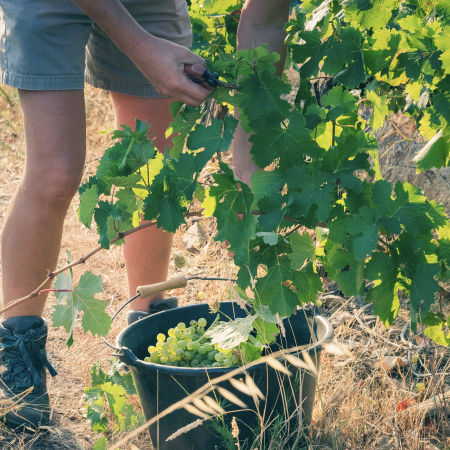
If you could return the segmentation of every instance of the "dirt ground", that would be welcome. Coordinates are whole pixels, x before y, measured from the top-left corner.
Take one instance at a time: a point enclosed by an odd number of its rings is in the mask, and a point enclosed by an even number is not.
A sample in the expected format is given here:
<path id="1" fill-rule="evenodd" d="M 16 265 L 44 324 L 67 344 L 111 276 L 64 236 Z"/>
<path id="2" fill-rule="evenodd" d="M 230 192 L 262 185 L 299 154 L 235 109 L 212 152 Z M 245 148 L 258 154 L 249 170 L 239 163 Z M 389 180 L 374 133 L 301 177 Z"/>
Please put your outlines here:
<path id="1" fill-rule="evenodd" d="M 433 417 L 422 414 L 405 414 L 398 405 L 403 401 L 417 404 L 446 390 L 445 378 L 449 365 L 442 350 L 437 349 L 434 355 L 434 371 L 424 376 L 408 365 L 402 370 L 389 370 L 385 363 L 390 356 L 407 357 L 412 345 L 401 341 L 400 334 L 407 319 L 404 311 L 397 325 L 390 330 L 384 330 L 371 314 L 370 308 L 357 298 L 345 299 L 329 292 L 324 301 L 323 312 L 332 322 L 337 340 L 344 343 L 351 352 L 351 356 L 323 355 L 310 437 L 310 448 L 422 449 L 449 448 L 447 411 L 439 409 Z M 65 347 L 66 334 L 63 329 L 49 328 L 48 356 L 59 375 L 48 380 L 54 424 L 45 434 L 37 436 L 22 436 L 0 431 L 0 448 L 61 449 L 91 448 L 100 435 L 91 431 L 90 425 L 86 419 L 82 396 L 84 387 L 90 384 L 90 369 L 97 360 L 107 367 L 110 351 L 100 338 L 85 334 L 77 327 L 72 348 Z M 25 146 L 17 94 L 14 90 L 0 85 L 0 223 L 2 227 L 9 201 L 20 180 L 24 159 Z M 226 250 L 209 237 L 214 234 L 214 222 L 210 219 L 200 222 L 209 239 L 194 252 L 187 251 L 180 239 L 186 227 L 177 232 L 173 253 L 183 253 L 189 264 L 181 270 L 183 274 L 201 273 L 206 276 L 233 277 L 235 269 Z M 92 174 L 101 155 L 110 144 L 110 132 L 114 125 L 108 94 L 88 87 L 86 91 L 88 150 L 84 178 Z M 108 251 L 101 251 L 73 271 L 75 281 L 86 269 L 102 276 L 105 290 L 99 297 L 107 301 L 107 309 L 111 314 L 127 299 L 126 274 L 121 248 L 115 247 Z M 87 230 L 77 219 L 78 197 L 75 197 L 67 213 L 59 265 L 65 264 L 67 249 L 71 252 L 73 261 L 98 245 L 95 230 Z M 198 282 L 173 292 L 179 299 L 181 305 L 205 301 L 215 303 L 227 297 L 228 283 Z M 132 441 L 137 448 L 150 449 L 152 444 L 145 433 Z M 124 314 L 114 324 L 108 338 L 112 342 L 125 324 Z M 55 299 L 50 295 L 44 317 L 49 320 Z M 177 271 L 171 262 L 171 275 Z"/>

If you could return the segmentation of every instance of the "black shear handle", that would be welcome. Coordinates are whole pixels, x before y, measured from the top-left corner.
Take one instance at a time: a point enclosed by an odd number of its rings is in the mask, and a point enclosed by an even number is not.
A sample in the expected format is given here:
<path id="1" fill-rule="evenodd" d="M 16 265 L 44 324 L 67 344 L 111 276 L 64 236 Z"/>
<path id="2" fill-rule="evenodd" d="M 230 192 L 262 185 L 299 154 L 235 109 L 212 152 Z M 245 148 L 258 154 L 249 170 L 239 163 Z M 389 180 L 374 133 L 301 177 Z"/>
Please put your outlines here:
<path id="1" fill-rule="evenodd" d="M 219 84 L 218 78 L 218 74 L 213 74 L 207 69 L 201 74 L 193 70 L 193 65 L 189 64 L 184 64 L 184 71 L 187 76 L 194 82 L 201 85 L 207 89 L 214 90 Z"/>

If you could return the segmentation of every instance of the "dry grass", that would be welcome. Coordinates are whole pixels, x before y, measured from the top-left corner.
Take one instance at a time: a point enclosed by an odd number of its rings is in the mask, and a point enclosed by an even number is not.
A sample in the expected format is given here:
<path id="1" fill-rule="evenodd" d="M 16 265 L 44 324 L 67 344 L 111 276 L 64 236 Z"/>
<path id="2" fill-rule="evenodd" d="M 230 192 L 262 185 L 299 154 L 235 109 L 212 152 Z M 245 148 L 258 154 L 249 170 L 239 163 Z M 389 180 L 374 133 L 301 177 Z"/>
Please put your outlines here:
<path id="1" fill-rule="evenodd" d="M 440 409 L 438 417 L 424 426 L 422 414 L 410 416 L 397 411 L 398 402 L 414 397 L 418 403 L 446 389 L 444 376 L 426 377 L 423 391 L 417 392 L 416 383 L 424 381 L 409 370 L 387 372 L 380 363 L 385 355 L 407 355 L 407 348 L 399 341 L 400 325 L 386 333 L 357 299 L 340 300 L 324 308 L 324 313 L 330 317 L 335 327 L 335 336 L 339 341 L 347 343 L 353 355 L 352 359 L 329 354 L 323 356 L 310 437 L 310 448 L 355 448 L 362 449 L 377 448 L 420 449 L 449 446 L 447 412 Z M 10 435 L 6 430 L 0 434 L 0 447 L 7 449 L 33 448 L 38 449 L 91 448 L 98 436 L 92 432 L 85 418 L 82 400 L 83 387 L 90 384 L 89 372 L 94 362 L 101 361 L 107 368 L 110 352 L 100 339 L 83 334 L 78 327 L 74 336 L 75 343 L 69 350 L 65 345 L 66 335 L 63 329 L 50 329 L 48 347 L 49 359 L 60 374 L 49 382 L 49 390 L 52 401 L 54 425 L 46 434 L 35 436 Z M 9 200 L 19 182 L 24 160 L 24 140 L 17 94 L 11 88 L 3 87 L 0 93 L 0 212 L 2 224 Z M 112 111 L 107 94 L 89 87 L 86 90 L 88 150 L 85 177 L 93 173 L 98 160 L 110 142 L 109 130 L 113 127 Z M 211 239 L 215 232 L 215 223 L 211 220 L 201 220 L 208 239 L 197 253 L 188 252 L 180 240 L 185 227 L 178 231 L 173 252 L 182 252 L 188 260 L 188 266 L 182 269 L 184 274 L 201 273 L 231 278 L 236 272 L 227 251 Z M 107 252 L 103 251 L 94 256 L 84 266 L 75 268 L 75 280 L 85 269 L 102 275 L 105 287 L 101 297 L 108 302 L 108 310 L 113 313 L 127 297 L 125 269 L 121 249 L 116 247 Z M 65 264 L 66 250 L 71 250 L 73 259 L 80 257 L 96 246 L 97 235 L 79 223 L 76 213 L 79 200 L 75 198 L 68 212 L 64 229 L 60 265 Z M 180 305 L 206 301 L 212 305 L 227 297 L 227 283 L 208 282 L 196 282 L 172 293 L 179 297 Z M 125 324 L 123 315 L 116 320 L 108 338 L 112 341 Z M 132 440 L 134 446 L 144 449 L 152 448 L 146 434 Z M 54 297 L 50 296 L 44 317 L 50 318 Z M 435 372 L 448 370 L 448 363 L 443 363 Z M 171 274 L 176 271 L 171 262 Z"/>

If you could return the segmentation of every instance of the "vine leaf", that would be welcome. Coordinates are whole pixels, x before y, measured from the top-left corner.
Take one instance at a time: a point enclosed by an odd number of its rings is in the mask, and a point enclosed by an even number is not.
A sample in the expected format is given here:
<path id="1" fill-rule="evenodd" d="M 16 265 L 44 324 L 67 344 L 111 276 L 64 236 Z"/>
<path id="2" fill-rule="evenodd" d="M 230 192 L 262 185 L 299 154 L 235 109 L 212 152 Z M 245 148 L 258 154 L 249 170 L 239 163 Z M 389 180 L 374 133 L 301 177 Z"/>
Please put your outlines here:
<path id="1" fill-rule="evenodd" d="M 289 85 L 277 77 L 273 75 L 272 71 L 265 69 L 259 73 L 251 75 L 251 77 L 241 83 L 239 92 L 242 99 L 240 104 L 241 112 L 245 115 L 249 125 L 253 127 L 260 125 L 264 122 L 265 124 L 280 123 L 283 119 L 287 117 L 290 107 L 287 101 L 280 98 L 281 95 L 289 93 L 290 89 Z M 241 123 L 246 129 L 246 122 L 241 116 Z"/>
<path id="2" fill-rule="evenodd" d="M 324 62 L 322 70 L 327 74 L 331 74 L 335 73 L 334 81 L 341 83 L 348 89 L 352 89 L 357 87 L 366 80 L 363 57 L 363 39 L 362 32 L 358 29 L 348 26 L 340 30 L 339 36 L 333 36 L 328 39 L 326 47 L 326 58 Z"/>
<path id="3" fill-rule="evenodd" d="M 229 149 L 237 124 L 237 120 L 231 116 L 226 116 L 224 120 L 220 120 L 213 118 L 210 126 L 198 125 L 195 128 L 189 135 L 187 142 L 187 148 L 190 150 L 195 150 L 204 147 L 208 154 L 212 154 L 219 151 L 225 151 Z"/>
<path id="4" fill-rule="evenodd" d="M 213 216 L 217 218 L 218 231 L 216 235 L 215 240 L 223 241 L 227 240 L 234 255 L 235 262 L 239 265 L 248 263 L 249 255 L 249 240 L 255 237 L 256 219 L 251 212 L 251 206 L 253 202 L 253 195 L 248 186 L 235 180 L 232 170 L 226 165 L 221 162 L 220 166 L 224 173 L 221 173 L 213 175 L 217 185 L 210 188 L 210 196 L 216 197 L 216 205 Z"/>
<path id="5" fill-rule="evenodd" d="M 97 205 L 99 194 L 97 185 L 94 185 L 84 191 L 80 196 L 80 206 L 78 212 L 78 216 L 80 221 L 88 228 L 90 228 L 95 208 Z"/>
<path id="6" fill-rule="evenodd" d="M 89 270 L 80 277 L 78 285 L 74 287 L 72 292 L 54 292 L 58 302 L 55 306 L 52 314 L 53 326 L 58 327 L 63 326 L 69 334 L 67 342 L 68 347 L 73 344 L 73 331 L 78 313 L 83 312 L 81 324 L 85 333 L 90 332 L 94 335 L 105 336 L 111 328 L 111 318 L 105 311 L 106 305 L 105 301 L 95 298 L 95 294 L 103 291 L 101 277 L 93 274 Z M 66 289 L 72 286 L 72 274 L 61 273 L 55 282 L 55 288 L 60 289 Z"/>
<path id="7" fill-rule="evenodd" d="M 435 292 L 437 292 L 439 288 L 437 281 L 433 278 L 437 275 L 441 268 L 439 264 L 431 264 L 426 261 L 424 261 L 417 266 L 412 277 L 410 294 L 411 308 L 411 313 L 418 313 L 422 311 L 428 311 L 431 305 L 434 301 Z"/>
<path id="8" fill-rule="evenodd" d="M 315 248 L 311 238 L 309 234 L 305 233 L 301 235 L 298 233 L 292 233 L 288 238 L 291 244 L 292 248 L 292 252 L 288 255 L 293 269 L 300 269 L 304 264 L 306 259 L 312 259 L 315 255 Z"/>
<path id="9" fill-rule="evenodd" d="M 373 91 L 369 91 L 367 94 L 367 99 L 371 102 L 373 106 L 373 110 L 370 121 L 370 125 L 374 131 L 381 127 L 383 125 L 385 117 L 389 113 L 389 109 L 386 100 L 386 96 L 379 96 Z"/>
<path id="10" fill-rule="evenodd" d="M 448 330 L 448 325 L 450 322 L 450 315 L 446 322 L 444 314 L 439 313 L 428 312 L 423 318 L 423 323 L 428 326 L 423 333 L 435 342 L 441 345 L 446 346 L 450 346 L 450 333 Z"/>
<path id="11" fill-rule="evenodd" d="M 294 279 L 294 283 L 296 290 L 297 296 L 301 304 L 302 303 L 315 303 L 317 295 L 322 289 L 322 283 L 320 278 L 318 274 L 314 271 L 313 267 L 312 262 L 309 262 L 302 270 L 295 272 Z"/>
<path id="12" fill-rule="evenodd" d="M 398 294 L 397 278 L 399 269 L 396 267 L 394 259 L 383 253 L 375 252 L 367 265 L 365 275 L 367 278 L 375 283 L 375 287 L 371 288 L 366 297 L 366 301 L 370 303 L 374 303 L 374 311 L 386 326 L 390 326 L 393 322 L 398 313 L 400 305 Z"/>
<path id="13" fill-rule="evenodd" d="M 273 122 L 267 124 L 263 121 L 253 128 L 258 132 L 248 139 L 253 143 L 251 151 L 253 159 L 258 166 L 265 167 L 271 163 L 276 158 L 281 157 L 284 163 L 288 165 L 291 160 L 293 163 L 298 160 L 299 152 L 310 155 L 315 155 L 319 150 L 318 145 L 310 138 L 310 131 L 306 127 L 306 121 L 302 113 L 294 110 L 288 117 L 288 124 Z"/>
<path id="14" fill-rule="evenodd" d="M 273 261 L 270 265 L 270 269 L 265 276 L 257 280 L 255 289 L 257 294 L 258 302 L 269 307 L 273 313 L 279 313 L 280 317 L 289 317 L 292 313 L 295 307 L 299 304 L 297 296 L 293 290 L 284 283 L 293 280 L 294 272 L 291 268 L 289 258 L 285 255 L 280 255 L 274 254 Z"/>
<path id="15" fill-rule="evenodd" d="M 253 323 L 254 328 L 255 328 L 257 333 L 256 338 L 258 341 L 268 345 L 274 342 L 276 337 L 280 331 L 277 325 L 273 323 L 264 321 L 260 318 L 256 318 Z"/>
<path id="16" fill-rule="evenodd" d="M 418 168 L 418 172 L 435 168 L 446 167 L 450 165 L 450 135 L 442 136 L 442 130 L 434 136 L 421 150 L 414 159 Z"/>
<path id="17" fill-rule="evenodd" d="M 113 226 L 114 220 L 120 220 L 121 216 L 119 211 L 116 205 L 102 200 L 98 202 L 98 206 L 94 212 L 94 217 L 97 224 L 97 232 L 99 235 L 99 243 L 103 248 L 108 249 L 110 248 L 110 240 L 116 236 L 116 232 Z"/>
<path id="18" fill-rule="evenodd" d="M 324 264 L 328 277 L 338 282 L 341 289 L 345 296 L 362 295 L 364 290 L 364 261 L 358 260 L 354 257 L 353 253 L 342 246 L 329 239 L 325 245 L 326 260 L 324 258 Z"/>
<path id="19" fill-rule="evenodd" d="M 253 328 L 253 323 L 256 318 L 253 314 L 242 318 L 237 318 L 232 321 L 228 321 L 224 323 L 217 324 L 205 332 L 205 336 L 211 338 L 212 344 L 216 344 L 221 348 L 225 350 L 233 349 L 243 342 L 247 341 Z"/>
<path id="20" fill-rule="evenodd" d="M 368 28 L 381 29 L 388 23 L 392 15 L 393 8 L 397 8 L 398 0 L 353 0 L 347 3 L 346 2 L 345 10 L 346 18 L 348 18 L 351 23 L 362 28 Z"/>

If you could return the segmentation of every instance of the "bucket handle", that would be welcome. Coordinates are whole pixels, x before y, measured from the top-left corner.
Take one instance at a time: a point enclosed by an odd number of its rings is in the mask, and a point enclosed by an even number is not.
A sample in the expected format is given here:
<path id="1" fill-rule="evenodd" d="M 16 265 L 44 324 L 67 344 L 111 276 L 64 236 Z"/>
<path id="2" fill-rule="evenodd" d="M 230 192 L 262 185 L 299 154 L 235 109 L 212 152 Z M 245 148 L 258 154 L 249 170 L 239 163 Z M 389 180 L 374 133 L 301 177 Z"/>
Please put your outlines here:
<path id="1" fill-rule="evenodd" d="M 156 283 L 149 285 L 139 286 L 136 290 L 137 294 L 128 300 L 122 305 L 119 308 L 112 316 L 111 322 L 113 322 L 120 312 L 133 301 L 138 298 L 145 298 L 167 290 L 185 287 L 187 284 L 187 278 L 183 276 L 178 276 L 162 282 Z M 123 362 L 128 365 L 134 366 L 138 365 L 138 359 L 131 350 L 126 347 L 117 347 L 109 343 L 105 336 L 103 339 L 105 344 L 116 352 L 113 355 L 121 358 Z"/>

